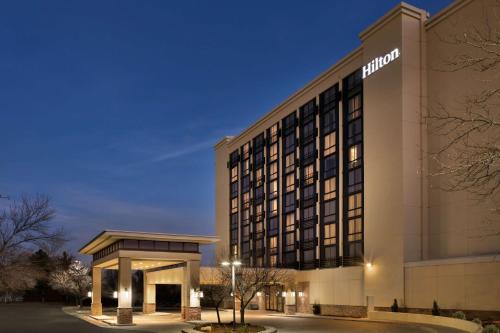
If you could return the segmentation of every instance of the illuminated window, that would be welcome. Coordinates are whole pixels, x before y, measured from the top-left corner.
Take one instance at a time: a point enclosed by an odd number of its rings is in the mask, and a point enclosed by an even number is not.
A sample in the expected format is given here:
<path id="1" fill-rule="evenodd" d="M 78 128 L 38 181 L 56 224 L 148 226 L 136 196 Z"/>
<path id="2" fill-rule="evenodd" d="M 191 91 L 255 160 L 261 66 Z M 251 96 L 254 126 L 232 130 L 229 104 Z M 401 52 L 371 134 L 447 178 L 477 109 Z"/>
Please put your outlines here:
<path id="1" fill-rule="evenodd" d="M 331 245 L 336 244 L 336 231 L 335 224 L 326 224 L 328 225 L 324 225 L 324 245 Z"/>
<path id="2" fill-rule="evenodd" d="M 349 195 L 348 204 L 348 217 L 353 217 L 362 215 L 362 194 L 360 193 L 355 193 L 357 194 Z"/>
<path id="3" fill-rule="evenodd" d="M 270 216 L 274 216 L 277 215 L 278 211 L 278 200 L 276 199 L 274 199 L 269 202 L 269 212 Z"/>
<path id="4" fill-rule="evenodd" d="M 295 215 L 293 214 L 289 214 L 287 215 L 286 216 L 286 231 L 294 231 L 295 229 Z"/>
<path id="5" fill-rule="evenodd" d="M 324 199 L 325 201 L 328 200 L 336 198 L 336 178 L 331 178 L 326 180 L 325 180 Z"/>
<path id="6" fill-rule="evenodd" d="M 276 249 L 278 246 L 278 237 L 276 236 L 269 238 L 269 245 L 270 249 Z"/>
<path id="7" fill-rule="evenodd" d="M 360 165 L 361 159 L 361 144 L 356 144 L 358 145 L 351 146 L 349 149 L 348 156 L 349 168 L 354 168 Z"/>
<path id="8" fill-rule="evenodd" d="M 242 166 L 242 174 L 245 175 L 249 173 L 249 159 L 245 160 L 244 159 Z"/>
<path id="9" fill-rule="evenodd" d="M 295 174 L 290 174 L 286 176 L 286 192 L 294 191 L 295 189 Z"/>
<path id="10" fill-rule="evenodd" d="M 277 265 L 277 255 L 274 255 L 270 256 L 270 267 L 276 267 Z"/>
<path id="11" fill-rule="evenodd" d="M 269 152 L 270 156 L 269 157 L 270 161 L 275 161 L 277 159 L 278 153 L 278 145 L 279 144 L 275 143 L 270 146 L 270 150 Z"/>
<path id="12" fill-rule="evenodd" d="M 273 180 L 273 181 L 269 183 L 269 198 L 275 198 L 273 197 L 277 196 L 278 190 L 278 182 L 277 180 Z"/>
<path id="13" fill-rule="evenodd" d="M 233 198 L 231 201 L 231 212 L 233 213 L 238 211 L 238 200 L 237 198 Z"/>
<path id="14" fill-rule="evenodd" d="M 248 208 L 250 205 L 250 193 L 248 192 L 244 193 L 243 194 L 243 208 Z"/>
<path id="15" fill-rule="evenodd" d="M 270 180 L 275 179 L 277 178 L 278 172 L 278 162 L 273 162 L 271 165 L 270 163 L 269 172 L 270 173 L 269 178 Z"/>
<path id="16" fill-rule="evenodd" d="M 238 180 L 238 167 L 236 166 L 231 169 L 231 181 L 233 182 Z"/>
<path id="17" fill-rule="evenodd" d="M 291 251 L 295 249 L 295 233 L 287 233 L 286 236 L 285 241 L 286 239 L 286 251 Z"/>
<path id="18" fill-rule="evenodd" d="M 295 154 L 293 153 L 286 155 L 285 160 L 285 172 L 287 173 L 293 171 L 295 168 L 294 163 L 295 165 Z"/>
<path id="19" fill-rule="evenodd" d="M 336 137 L 334 132 L 329 134 L 324 137 L 324 155 L 329 155 L 336 152 Z"/>
<path id="20" fill-rule="evenodd" d="M 244 209 L 242 212 L 242 221 L 244 222 L 248 222 L 250 217 L 250 210 L 248 209 Z"/>
<path id="21" fill-rule="evenodd" d="M 273 137 L 277 135 L 278 131 L 278 125 L 277 124 L 273 125 L 270 129 L 270 133 L 271 137 Z"/>
<path id="22" fill-rule="evenodd" d="M 362 95 L 358 94 L 348 100 L 348 120 L 351 120 L 357 118 L 361 116 L 362 109 L 361 108 L 361 96 Z"/>
<path id="23" fill-rule="evenodd" d="M 314 166 L 312 163 L 304 168 L 304 184 L 312 184 L 314 181 Z"/>

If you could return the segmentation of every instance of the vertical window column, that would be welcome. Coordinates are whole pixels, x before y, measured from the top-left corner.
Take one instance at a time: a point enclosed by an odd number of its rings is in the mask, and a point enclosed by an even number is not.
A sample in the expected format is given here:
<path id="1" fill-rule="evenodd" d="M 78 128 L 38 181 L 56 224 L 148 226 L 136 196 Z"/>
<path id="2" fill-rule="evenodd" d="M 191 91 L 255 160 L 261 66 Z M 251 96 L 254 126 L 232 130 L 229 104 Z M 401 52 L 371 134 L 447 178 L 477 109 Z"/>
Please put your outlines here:
<path id="1" fill-rule="evenodd" d="M 251 232 L 250 228 L 251 216 L 251 183 L 250 174 L 251 166 L 250 157 L 251 151 L 250 144 L 247 143 L 241 147 L 241 219 L 241 223 L 240 232 L 241 236 L 240 249 L 240 258 L 246 265 L 250 264 L 251 250 L 250 246 Z"/>
<path id="2" fill-rule="evenodd" d="M 299 161 L 296 157 L 296 128 L 298 124 L 295 112 L 282 119 L 282 168 L 283 172 L 282 179 L 282 200 L 283 204 L 282 211 L 282 237 L 283 241 L 282 248 L 282 261 L 281 266 L 288 268 L 296 268 L 297 264 L 296 247 L 296 209 L 297 205 L 296 190 L 296 169 Z"/>
<path id="3" fill-rule="evenodd" d="M 337 223 L 338 209 L 337 190 L 339 181 L 337 176 L 338 164 L 337 141 L 338 143 L 338 114 L 339 98 L 338 84 L 320 94 L 320 198 L 320 267 L 335 267 L 339 265 L 338 232 L 339 228 Z"/>
<path id="4" fill-rule="evenodd" d="M 279 196 L 279 179 L 278 174 L 279 152 L 279 144 L 278 140 L 279 136 L 278 125 L 277 123 L 267 130 L 267 173 L 267 197 L 267 225 L 266 229 L 267 243 L 267 261 L 266 265 L 269 267 L 278 267 L 279 249 Z"/>
<path id="5" fill-rule="evenodd" d="M 264 190 L 265 176 L 264 172 L 265 158 L 264 154 L 265 148 L 265 139 L 263 133 L 253 139 L 253 201 L 252 199 L 253 207 L 253 230 L 252 234 L 253 248 L 253 265 L 257 267 L 263 267 L 264 265 L 265 250 L 264 243 L 265 229 L 264 231 L 265 211 L 264 207 L 265 195 Z"/>
<path id="6" fill-rule="evenodd" d="M 238 229 L 239 227 L 238 210 L 238 162 L 240 157 L 237 150 L 230 154 L 228 165 L 229 169 L 230 187 L 230 214 L 229 218 L 230 222 L 230 233 L 229 237 L 230 243 L 230 248 L 229 250 L 232 257 L 238 257 Z"/>
<path id="7" fill-rule="evenodd" d="M 344 148 L 343 153 L 344 185 L 343 224 L 344 234 L 343 259 L 344 265 L 355 265 L 363 262 L 364 240 L 364 221 L 363 214 L 364 190 L 363 149 L 363 89 L 360 69 L 343 80 L 344 100 L 343 98 L 344 120 Z"/>
<path id="8" fill-rule="evenodd" d="M 318 244 L 316 233 L 317 216 L 316 211 L 316 205 L 318 198 L 316 190 L 316 183 L 318 176 L 316 169 L 316 160 L 318 156 L 318 152 L 316 148 L 316 139 L 318 132 L 316 126 L 316 101 L 314 98 L 300 108 L 300 201 L 300 269 L 309 269 L 317 267 L 316 248 Z"/>

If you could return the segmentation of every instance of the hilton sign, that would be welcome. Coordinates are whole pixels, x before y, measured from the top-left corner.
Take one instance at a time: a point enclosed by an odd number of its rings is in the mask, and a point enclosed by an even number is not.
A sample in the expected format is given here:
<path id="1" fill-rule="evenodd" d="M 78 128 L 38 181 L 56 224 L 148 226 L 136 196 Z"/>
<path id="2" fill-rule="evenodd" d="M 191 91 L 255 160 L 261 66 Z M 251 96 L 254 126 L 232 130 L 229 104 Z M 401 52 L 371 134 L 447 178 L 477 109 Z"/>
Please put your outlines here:
<path id="1" fill-rule="evenodd" d="M 396 59 L 400 57 L 400 52 L 398 48 L 395 48 L 394 50 L 382 57 L 382 56 L 374 59 L 370 62 L 367 65 L 363 66 L 363 71 L 362 78 L 364 79 L 373 73 L 390 63 Z"/>

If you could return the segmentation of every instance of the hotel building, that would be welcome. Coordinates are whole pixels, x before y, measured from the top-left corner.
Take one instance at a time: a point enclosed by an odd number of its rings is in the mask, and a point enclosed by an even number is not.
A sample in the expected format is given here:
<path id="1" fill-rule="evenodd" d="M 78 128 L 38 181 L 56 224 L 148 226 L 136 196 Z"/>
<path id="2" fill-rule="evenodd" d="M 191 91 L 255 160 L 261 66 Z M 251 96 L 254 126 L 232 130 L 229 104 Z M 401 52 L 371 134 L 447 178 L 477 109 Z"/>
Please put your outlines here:
<path id="1" fill-rule="evenodd" d="M 443 145 L 445 138 L 432 135 L 425 120 L 430 109 L 440 106 L 461 112 L 454 103 L 461 98 L 479 92 L 489 73 L 466 69 L 458 71 L 441 70 L 445 60 L 467 51 L 463 46 L 447 42 L 446 37 L 461 36 L 472 27 L 482 26 L 494 7 L 494 1 L 464 0 L 456 1 L 431 18 L 425 10 L 401 3 L 359 34 L 361 45 L 238 135 L 224 138 L 216 144 L 216 234 L 221 239 L 216 250 L 236 256 L 249 266 L 291 268 L 295 274 L 294 298 L 284 305 L 293 305 L 298 312 L 310 312 L 313 304 L 320 304 L 322 314 L 362 316 L 370 308 L 389 308 L 396 298 L 400 306 L 416 311 L 428 311 L 436 300 L 441 308 L 488 312 L 500 310 L 500 224 L 498 216 L 489 217 L 492 203 L 476 201 L 468 192 L 445 192 L 440 185 L 446 177 L 429 177 L 434 167 L 428 153 Z M 266 299 L 266 309 L 287 309 L 274 299 Z M 485 229 L 484 220 L 492 222 Z"/>

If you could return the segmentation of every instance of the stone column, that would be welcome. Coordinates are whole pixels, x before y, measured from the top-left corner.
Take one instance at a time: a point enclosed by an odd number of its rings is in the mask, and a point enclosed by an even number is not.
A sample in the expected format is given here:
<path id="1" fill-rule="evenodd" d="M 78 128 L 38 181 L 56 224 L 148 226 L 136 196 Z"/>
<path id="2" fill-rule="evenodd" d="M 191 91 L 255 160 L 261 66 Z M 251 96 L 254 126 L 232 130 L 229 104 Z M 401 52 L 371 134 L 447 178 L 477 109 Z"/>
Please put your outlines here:
<path id="1" fill-rule="evenodd" d="M 183 269 L 183 278 L 181 302 L 181 314 L 183 319 L 187 321 L 192 320 L 201 320 L 201 312 L 200 301 L 198 293 L 200 285 L 200 261 L 188 261 Z"/>
<path id="2" fill-rule="evenodd" d="M 93 266 L 92 269 L 92 296 L 91 311 L 91 315 L 96 316 L 101 316 L 102 314 L 101 291 L 101 278 L 102 268 Z"/>
<path id="3" fill-rule="evenodd" d="M 143 313 L 146 314 L 154 313 L 156 310 L 156 285 L 154 284 L 149 284 L 148 277 L 148 273 L 145 271 L 143 271 L 143 279 L 144 283 L 143 288 Z"/>
<path id="4" fill-rule="evenodd" d="M 133 323 L 132 314 L 132 289 L 131 276 L 132 272 L 131 265 L 131 258 L 119 257 L 118 288 L 118 297 L 117 320 L 118 325 L 125 325 Z"/>

